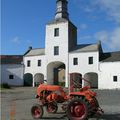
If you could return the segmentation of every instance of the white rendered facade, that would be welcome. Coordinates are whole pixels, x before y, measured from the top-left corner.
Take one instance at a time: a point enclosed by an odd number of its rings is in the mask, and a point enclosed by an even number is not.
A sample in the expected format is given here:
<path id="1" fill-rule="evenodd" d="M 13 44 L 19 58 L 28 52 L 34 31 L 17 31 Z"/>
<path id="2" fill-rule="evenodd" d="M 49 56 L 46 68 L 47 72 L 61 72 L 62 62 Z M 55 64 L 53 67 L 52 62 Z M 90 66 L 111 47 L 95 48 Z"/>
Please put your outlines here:
<path id="1" fill-rule="evenodd" d="M 54 84 L 58 76 L 55 75 L 55 72 L 59 72 L 59 70 L 64 69 L 65 71 L 64 77 L 65 81 L 65 86 L 68 87 L 69 85 L 69 74 L 72 73 L 79 73 L 85 78 L 91 82 L 92 82 L 92 87 L 94 88 L 105 89 L 109 88 L 110 89 L 120 88 L 120 60 L 118 59 L 113 62 L 107 61 L 109 62 L 104 62 L 100 60 L 101 48 L 101 43 L 82 45 L 77 45 L 77 29 L 70 21 L 66 13 L 66 11 L 62 11 L 62 9 L 59 10 L 61 11 L 57 11 L 56 15 L 55 20 L 54 20 L 46 25 L 45 47 L 45 49 L 31 49 L 25 54 L 24 59 L 24 63 L 25 67 L 24 74 L 30 74 L 32 78 L 32 85 L 35 86 L 35 81 L 41 79 L 47 80 L 48 85 L 49 84 Z M 117 81 L 114 81 L 112 77 L 117 76 Z M 74 66 L 74 58 L 76 59 L 77 63 L 76 62 Z M 42 62 L 41 63 L 38 67 L 38 61 Z M 89 63 L 89 59 L 91 59 L 92 63 Z M 28 61 L 30 61 L 30 65 L 28 65 Z M 83 83 L 84 87 L 85 83 Z"/>
<path id="2" fill-rule="evenodd" d="M 45 48 L 46 47 L 45 51 L 46 59 L 46 64 L 48 69 L 47 76 L 48 76 L 47 78 L 49 79 L 48 83 L 52 83 L 53 79 L 53 76 L 51 72 L 53 72 L 53 67 L 57 66 L 55 65 L 56 66 L 52 65 L 50 67 L 51 67 L 49 71 L 49 65 L 51 63 L 55 64 L 53 63 L 56 62 L 57 64 L 57 61 L 59 66 L 59 64 L 64 63 L 66 67 L 66 74 L 65 72 L 66 76 L 65 74 L 66 78 L 66 85 L 68 82 L 68 53 L 69 55 L 68 51 L 69 47 L 68 49 L 68 39 L 69 41 L 68 36 L 69 36 L 68 33 L 68 23 L 69 25 L 68 21 L 65 22 L 55 24 L 51 24 L 46 26 L 46 39 L 45 46 L 46 44 Z M 57 46 L 59 47 L 59 55 L 54 55 L 54 47 Z M 59 28 L 59 36 L 56 36 L 55 38 L 54 34 L 54 30 L 55 28 Z M 60 61 L 61 63 L 59 63 Z"/>
<path id="3" fill-rule="evenodd" d="M 120 90 L 120 61 L 116 62 L 105 62 L 101 63 L 103 62 L 100 63 L 99 78 L 99 84 L 98 84 L 100 89 L 115 89 L 119 88 Z M 118 77 L 117 78 L 117 81 L 112 81 L 114 80 L 114 76 Z"/>
<path id="4" fill-rule="evenodd" d="M 13 86 L 23 86 L 23 82 L 25 82 L 23 80 L 24 66 L 20 64 L 1 64 L 1 78 L 0 82 L 2 82 L 0 84 L 6 83 Z"/>
<path id="5" fill-rule="evenodd" d="M 98 67 L 99 59 L 99 55 L 98 51 L 94 52 L 87 52 L 83 53 L 85 52 L 79 53 L 75 53 L 71 54 L 70 52 L 69 59 L 69 67 L 70 65 L 69 72 L 71 73 L 76 72 L 80 73 L 79 72 L 83 75 L 87 73 L 92 72 L 98 73 Z M 79 62 L 78 61 L 78 65 L 71 65 L 71 64 L 73 60 L 73 58 L 74 58 L 77 57 Z M 89 57 L 93 57 L 94 60 L 92 61 L 94 61 L 93 64 L 88 64 L 88 59 Z"/>
<path id="6" fill-rule="evenodd" d="M 25 57 L 24 59 L 24 63 L 25 67 L 24 74 L 29 73 L 31 73 L 34 80 L 34 76 L 38 73 L 40 73 L 44 75 L 44 79 L 46 79 L 46 59 L 44 55 L 40 56 L 33 56 Z M 40 67 L 37 66 L 37 61 L 40 60 L 42 61 L 42 63 Z M 27 61 L 30 60 L 31 62 L 31 66 L 29 67 L 27 67 Z M 34 86 L 34 82 L 32 82 L 32 86 Z"/>

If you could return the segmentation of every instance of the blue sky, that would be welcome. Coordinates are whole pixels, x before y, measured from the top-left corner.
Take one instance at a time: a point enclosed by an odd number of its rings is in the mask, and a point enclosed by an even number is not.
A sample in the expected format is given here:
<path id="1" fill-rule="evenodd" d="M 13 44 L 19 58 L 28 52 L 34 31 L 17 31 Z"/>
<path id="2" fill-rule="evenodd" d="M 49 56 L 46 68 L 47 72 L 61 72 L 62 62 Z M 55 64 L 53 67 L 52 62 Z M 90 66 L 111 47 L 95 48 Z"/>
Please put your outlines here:
<path id="1" fill-rule="evenodd" d="M 2 6 L 1 13 L 1 26 L 2 24 L 1 37 L 2 42 L 1 49 L 2 49 L 1 54 L 12 54 L 10 55 L 19 54 L 24 54 L 30 45 L 34 48 L 44 48 L 45 46 L 45 24 L 55 18 L 54 17 L 56 8 L 56 0 L 1 0 L 1 8 Z M 120 51 L 120 0 L 69 0 L 69 2 L 68 7 L 70 20 L 77 26 L 78 30 L 78 44 L 82 44 L 95 43 L 99 40 L 101 40 L 104 52 L 115 51 Z"/>

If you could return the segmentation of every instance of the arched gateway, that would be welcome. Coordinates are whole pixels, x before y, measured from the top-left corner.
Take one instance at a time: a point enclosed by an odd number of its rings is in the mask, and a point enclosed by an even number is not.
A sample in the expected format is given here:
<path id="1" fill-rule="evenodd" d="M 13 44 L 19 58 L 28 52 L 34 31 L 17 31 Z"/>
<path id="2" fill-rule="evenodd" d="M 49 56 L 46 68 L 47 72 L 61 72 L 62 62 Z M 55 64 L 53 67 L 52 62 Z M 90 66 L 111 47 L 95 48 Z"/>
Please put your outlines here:
<path id="1" fill-rule="evenodd" d="M 90 73 L 86 73 L 84 76 L 84 78 L 90 82 L 91 84 L 91 88 L 98 88 L 98 74 L 93 72 L 88 72 Z M 84 84 L 87 85 L 87 83 Z"/>
<path id="2" fill-rule="evenodd" d="M 33 82 L 33 77 L 31 73 L 27 73 L 25 74 L 24 75 L 24 86 L 32 86 Z"/>
<path id="3" fill-rule="evenodd" d="M 47 83 L 50 84 L 60 85 L 65 86 L 65 76 L 66 78 L 65 74 L 66 70 L 65 69 L 65 64 L 63 62 L 55 61 L 56 62 L 52 62 L 47 65 Z"/>
<path id="4" fill-rule="evenodd" d="M 36 73 L 34 76 L 34 86 L 38 86 L 40 83 L 44 83 L 44 75 L 41 73 Z"/>

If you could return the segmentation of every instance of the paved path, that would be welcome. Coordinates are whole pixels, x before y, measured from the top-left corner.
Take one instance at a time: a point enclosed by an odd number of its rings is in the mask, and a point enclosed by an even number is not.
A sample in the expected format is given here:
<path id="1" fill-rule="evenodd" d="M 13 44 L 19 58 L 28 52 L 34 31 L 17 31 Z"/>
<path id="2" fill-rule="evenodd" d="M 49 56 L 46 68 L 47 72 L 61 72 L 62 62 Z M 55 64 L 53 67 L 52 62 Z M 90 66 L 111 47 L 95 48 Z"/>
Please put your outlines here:
<path id="1" fill-rule="evenodd" d="M 21 87 L 19 88 L 14 88 L 10 90 L 2 90 L 1 99 L 1 116 L 1 120 L 33 120 L 33 119 L 30 113 L 31 107 L 33 104 L 37 103 L 36 98 L 35 100 L 36 88 L 26 87 Z M 120 90 L 96 90 L 98 97 L 97 95 L 98 102 L 99 100 L 100 105 L 104 110 L 104 115 L 99 118 L 92 118 L 89 120 L 120 120 Z M 55 114 L 49 114 L 46 112 L 44 112 L 44 115 L 42 120 L 58 120 L 56 119 L 63 120 L 67 120 L 67 118 L 63 112 L 61 110 L 59 106 L 59 109 L 57 113 Z"/>

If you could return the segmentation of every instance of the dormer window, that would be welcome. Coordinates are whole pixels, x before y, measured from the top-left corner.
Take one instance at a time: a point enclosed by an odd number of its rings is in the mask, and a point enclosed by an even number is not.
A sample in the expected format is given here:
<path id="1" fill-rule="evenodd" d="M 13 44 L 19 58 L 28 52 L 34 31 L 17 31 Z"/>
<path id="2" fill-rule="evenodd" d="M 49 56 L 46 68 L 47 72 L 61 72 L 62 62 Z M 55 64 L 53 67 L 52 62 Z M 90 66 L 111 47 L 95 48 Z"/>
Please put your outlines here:
<path id="1" fill-rule="evenodd" d="M 54 35 L 55 37 L 59 36 L 59 28 L 55 28 L 54 31 Z"/>

